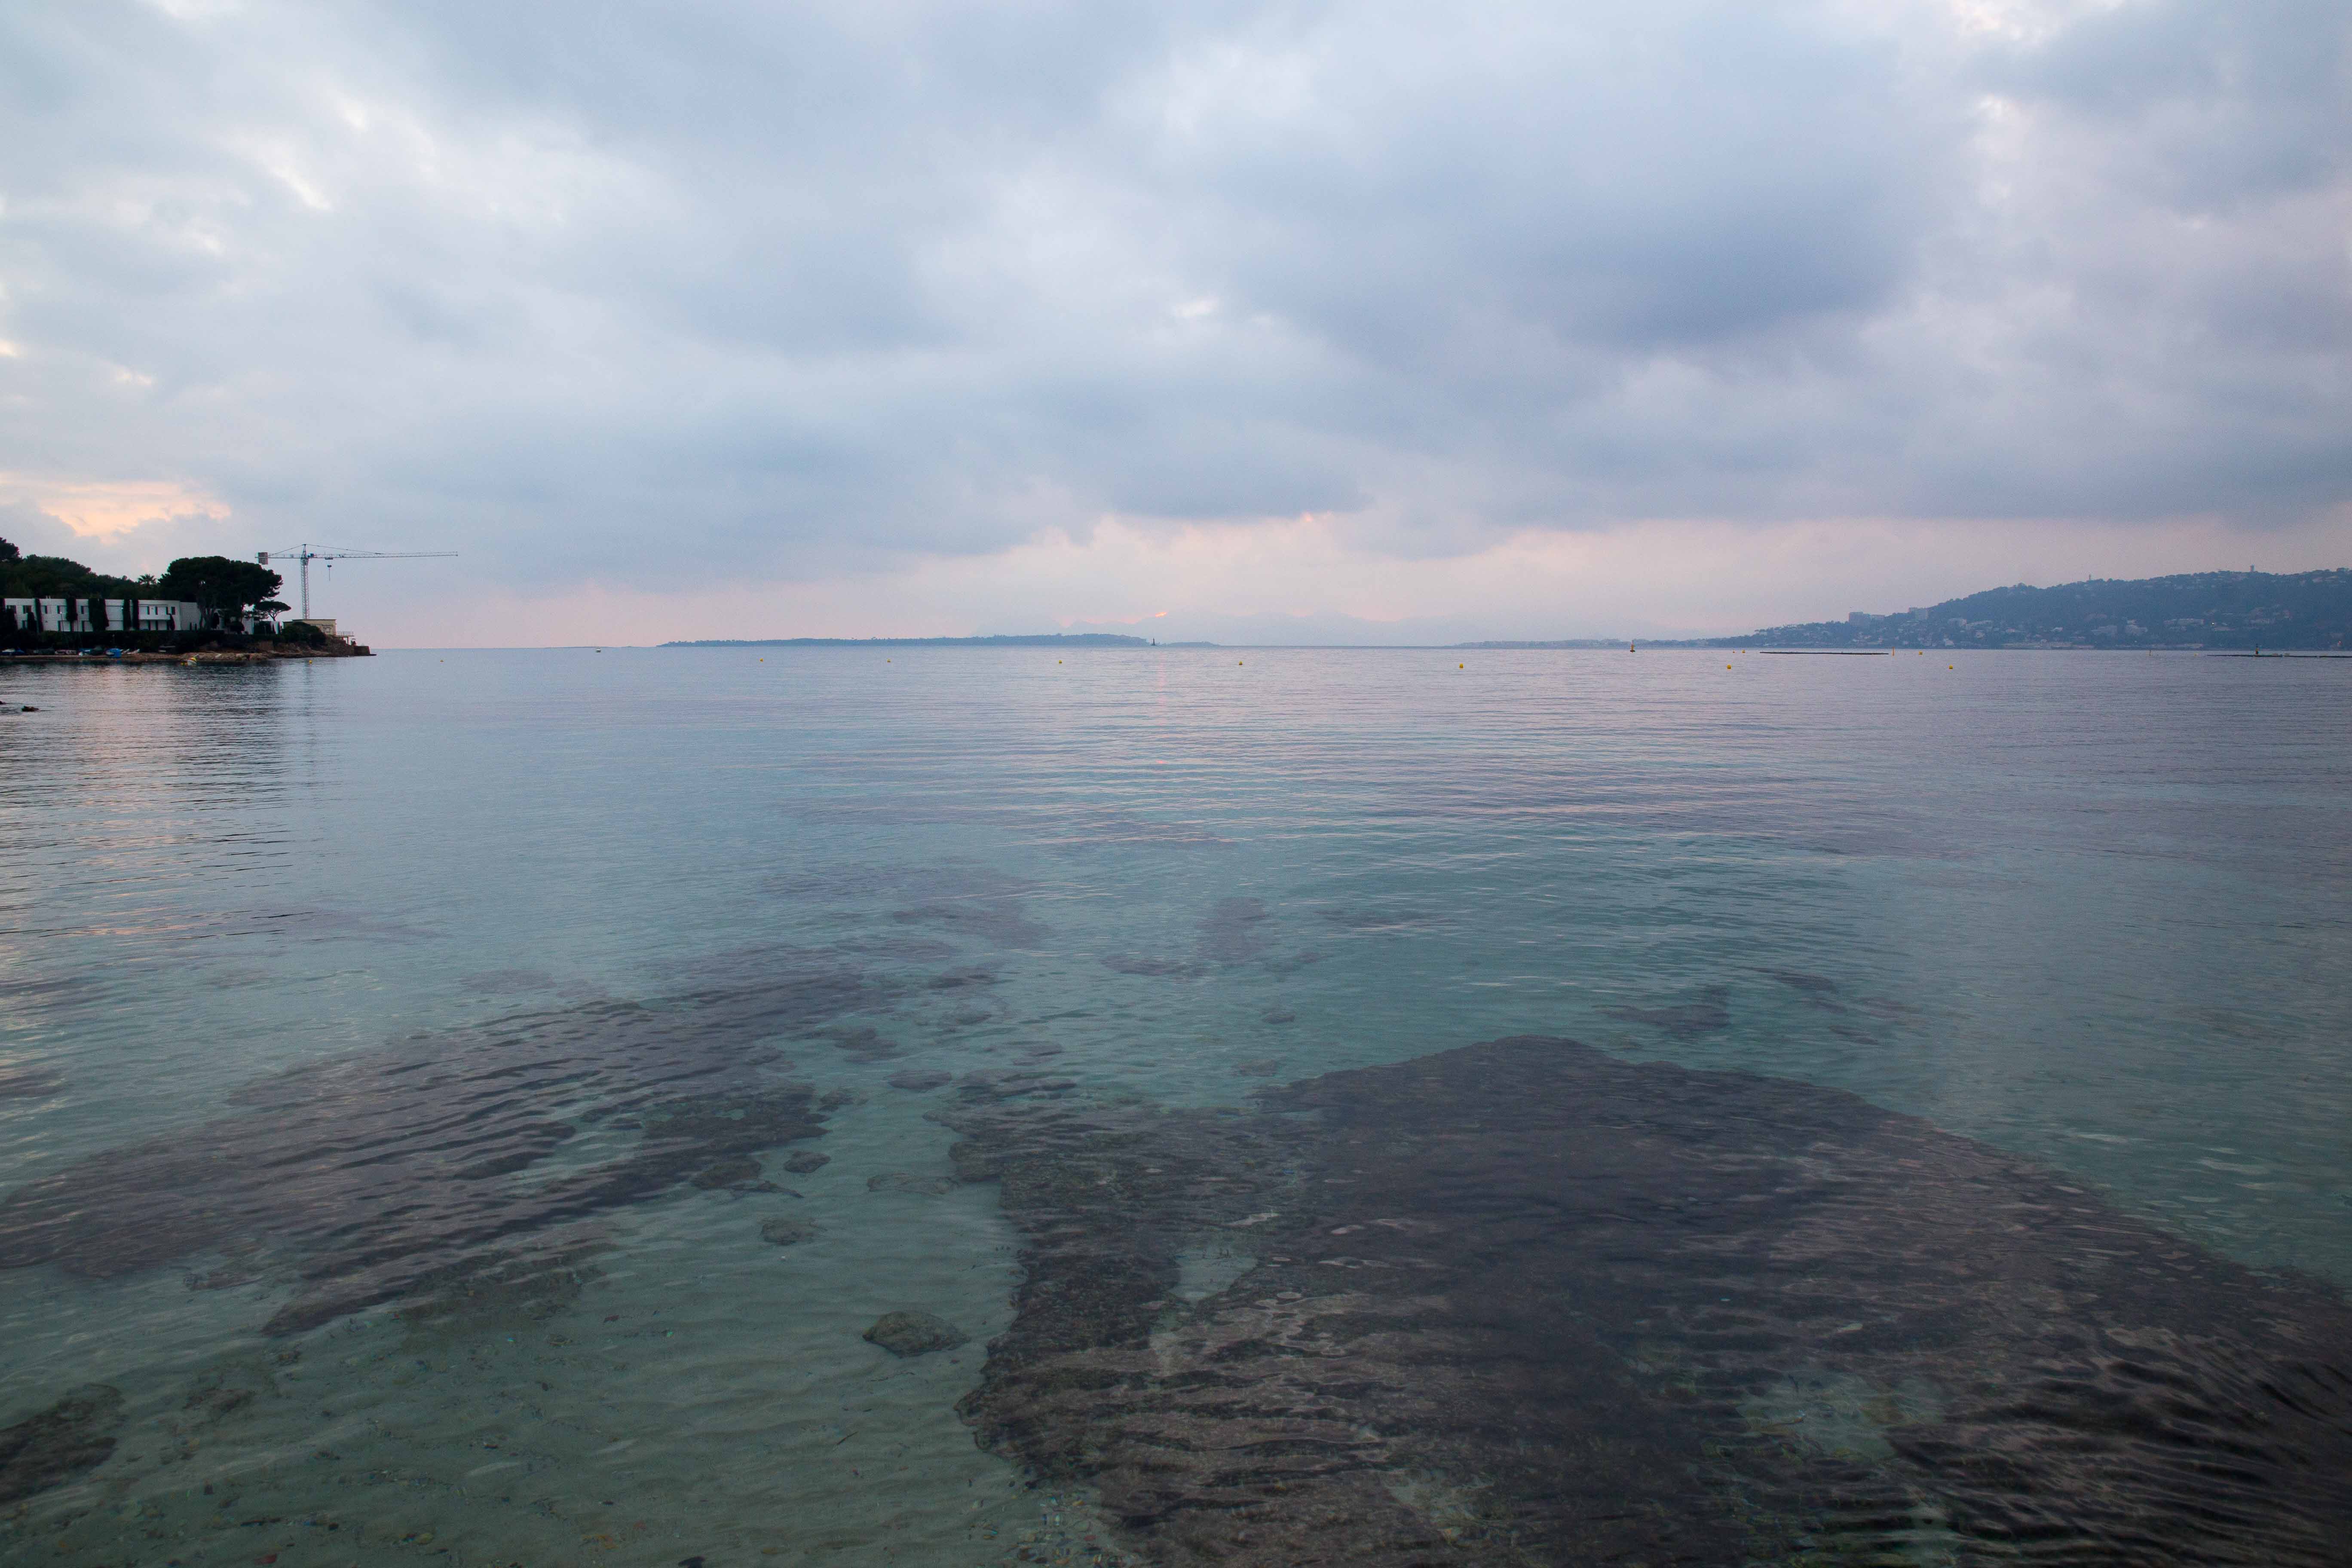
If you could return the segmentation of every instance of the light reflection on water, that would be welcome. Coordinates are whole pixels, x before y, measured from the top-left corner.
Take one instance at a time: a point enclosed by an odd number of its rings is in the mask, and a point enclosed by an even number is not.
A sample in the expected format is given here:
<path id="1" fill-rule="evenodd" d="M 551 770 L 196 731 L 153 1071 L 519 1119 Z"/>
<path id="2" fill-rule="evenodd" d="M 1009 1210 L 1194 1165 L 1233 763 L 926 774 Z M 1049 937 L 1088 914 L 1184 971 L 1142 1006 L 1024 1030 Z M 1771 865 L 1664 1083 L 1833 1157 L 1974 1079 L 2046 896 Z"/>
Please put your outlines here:
<path id="1" fill-rule="evenodd" d="M 1144 652 L 766 650 L 415 655 L 268 668 L 0 670 L 0 696 L 43 709 L 0 722 L 12 853 L 0 867 L 0 1186 L 51 1196 L 1 1219 L 0 1425 L 95 1384 L 121 1391 L 120 1442 L 101 1465 L 34 1497 L 32 1524 L 74 1518 L 57 1562 L 226 1561 L 323 1538 L 348 1559 L 395 1561 L 426 1531 L 469 1561 L 993 1560 L 1041 1525 L 1011 1461 L 980 1453 L 950 1409 L 1010 1320 L 1021 1241 L 986 1185 L 946 1188 L 951 1134 L 925 1113 L 1051 1093 L 1098 1105 L 1234 1106 L 1265 1086 L 1524 1033 L 1570 1036 L 1614 1053 L 1826 1085 L 2044 1163 L 2225 1257 L 2352 1281 L 2345 770 L 2352 732 L 2339 665 L 2058 655 L 1862 660 L 1621 653 Z M 828 1163 L 803 1175 L 759 1155 L 780 1194 L 684 1181 L 732 1154 L 721 1139 L 654 1149 L 663 1104 L 781 1091 L 804 1083 Z M 971 1336 L 960 1351 L 895 1360 L 857 1333 L 895 1309 L 935 1311 Z M 357 1274 L 386 1286 L 321 1322 L 288 1308 Z M 787 1209 L 811 1239 L 779 1248 L 758 1232 Z M 946 1071 L 966 1089 L 892 1088 Z"/>

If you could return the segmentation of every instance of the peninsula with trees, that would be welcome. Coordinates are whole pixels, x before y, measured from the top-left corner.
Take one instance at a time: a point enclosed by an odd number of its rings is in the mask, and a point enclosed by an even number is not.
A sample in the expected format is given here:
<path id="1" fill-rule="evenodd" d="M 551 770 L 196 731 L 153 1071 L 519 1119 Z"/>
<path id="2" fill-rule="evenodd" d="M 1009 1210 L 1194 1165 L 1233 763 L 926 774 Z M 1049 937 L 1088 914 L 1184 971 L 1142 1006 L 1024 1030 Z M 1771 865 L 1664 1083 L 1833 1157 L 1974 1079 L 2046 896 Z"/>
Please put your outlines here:
<path id="1" fill-rule="evenodd" d="M 14 543 L 0 538 L 0 654 L 22 658 L 105 653 L 133 658 L 250 659 L 281 657 L 364 657 L 370 650 L 310 621 L 280 619 L 289 606 L 277 597 L 284 584 L 280 574 L 257 563 L 215 555 L 174 559 L 161 575 L 112 576 L 62 556 L 25 555 Z"/>

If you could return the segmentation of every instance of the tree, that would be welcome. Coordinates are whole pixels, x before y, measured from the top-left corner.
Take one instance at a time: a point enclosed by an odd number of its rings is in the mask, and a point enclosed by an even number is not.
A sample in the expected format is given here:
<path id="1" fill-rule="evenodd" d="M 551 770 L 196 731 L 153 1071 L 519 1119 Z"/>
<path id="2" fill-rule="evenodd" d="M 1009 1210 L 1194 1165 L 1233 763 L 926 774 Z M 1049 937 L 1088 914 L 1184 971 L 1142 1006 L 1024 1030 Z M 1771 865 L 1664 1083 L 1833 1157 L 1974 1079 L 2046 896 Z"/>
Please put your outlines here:
<path id="1" fill-rule="evenodd" d="M 255 604 L 252 608 L 257 616 L 273 618 L 283 615 L 289 607 L 286 603 L 274 599 L 265 599 Z"/>
<path id="2" fill-rule="evenodd" d="M 18 547 L 4 538 L 0 538 L 0 562 L 12 562 L 17 560 L 20 554 Z"/>
<path id="3" fill-rule="evenodd" d="M 159 585 L 160 596 L 191 600 L 203 607 L 208 619 L 222 626 L 240 618 L 247 607 L 274 597 L 284 582 L 280 574 L 255 563 L 217 556 L 181 558 L 171 563 Z"/>

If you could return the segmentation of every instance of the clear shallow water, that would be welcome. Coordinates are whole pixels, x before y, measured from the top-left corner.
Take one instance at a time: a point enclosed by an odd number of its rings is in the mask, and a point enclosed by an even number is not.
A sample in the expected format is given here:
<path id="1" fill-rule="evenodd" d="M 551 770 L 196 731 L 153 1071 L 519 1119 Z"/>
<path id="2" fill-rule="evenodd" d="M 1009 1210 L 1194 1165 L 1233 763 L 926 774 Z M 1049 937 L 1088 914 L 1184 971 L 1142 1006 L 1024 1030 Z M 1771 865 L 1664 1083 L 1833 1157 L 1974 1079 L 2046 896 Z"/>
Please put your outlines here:
<path id="1" fill-rule="evenodd" d="M 6 670 L 0 695 L 43 709 L 0 726 L 6 819 L 0 1188 L 68 1179 L 93 1155 L 137 1150 L 110 1202 L 156 1173 L 203 1188 L 163 1152 L 224 1146 L 266 1163 L 273 1115 L 253 1086 L 310 1064 L 359 1075 L 304 1110 L 348 1117 L 446 1217 L 633 1148 L 625 1100 L 795 1083 L 856 1097 L 825 1116 L 821 1171 L 766 1173 L 801 1196 L 666 1185 L 583 1207 L 557 1289 L 420 1319 L 391 1298 L 285 1334 L 261 1331 L 309 1289 L 302 1268 L 352 1216 L 270 1206 L 259 1250 L 233 1235 L 174 1253 L 164 1221 L 136 1215 L 142 1268 L 69 1255 L 0 1272 L 0 1425 L 96 1383 L 124 1397 L 118 1448 L 79 1480 L 34 1495 L 17 1523 L 53 1562 L 408 1561 L 985 1562 L 1087 1519 L 976 1446 L 953 1409 L 1012 1316 L 1021 1240 L 986 1184 L 932 1194 L 869 1179 L 949 1177 L 948 1090 L 890 1088 L 907 1072 L 1048 1072 L 1090 1103 L 1213 1108 L 1275 1083 L 1527 1032 L 1570 1036 L 1614 1054 L 1834 1087 L 2045 1165 L 2226 1258 L 2352 1282 L 2352 988 L 2346 987 L 2352 700 L 2338 664 L 2084 655 L 1831 660 L 1673 653 L 1155 651 L 675 651 L 416 654 L 275 668 Z M 605 1050 L 616 1003 L 685 1023 L 496 1101 L 498 1138 L 520 1138 L 523 1105 L 579 1131 L 512 1178 L 443 1179 L 474 1148 L 462 1113 L 380 1111 L 417 1065 L 480 1059 L 495 1020 L 564 1059 Z M 858 1337 L 881 1312 L 931 1310 L 970 1336 L 956 1351 L 897 1360 Z M 759 1240 L 761 1220 L 789 1213 L 818 1234 L 785 1248 Z M 318 1184 L 320 1136 L 307 1132 L 283 1188 Z"/>

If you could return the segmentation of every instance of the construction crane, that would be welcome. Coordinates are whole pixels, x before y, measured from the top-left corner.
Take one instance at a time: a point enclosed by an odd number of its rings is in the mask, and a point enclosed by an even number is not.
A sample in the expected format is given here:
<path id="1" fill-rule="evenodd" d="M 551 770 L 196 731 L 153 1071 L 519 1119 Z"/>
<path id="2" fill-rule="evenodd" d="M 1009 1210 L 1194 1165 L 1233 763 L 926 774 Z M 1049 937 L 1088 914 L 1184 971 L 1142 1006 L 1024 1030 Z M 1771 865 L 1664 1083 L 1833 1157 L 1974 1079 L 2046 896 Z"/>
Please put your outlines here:
<path id="1" fill-rule="evenodd" d="M 257 552 L 257 563 L 267 567 L 274 555 L 299 560 L 301 619 L 310 619 L 309 575 L 310 563 L 314 560 L 331 562 L 346 559 L 455 558 L 457 552 L 393 552 L 331 547 L 313 547 L 306 543 L 291 549 Z"/>

